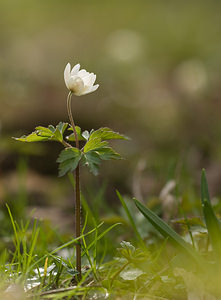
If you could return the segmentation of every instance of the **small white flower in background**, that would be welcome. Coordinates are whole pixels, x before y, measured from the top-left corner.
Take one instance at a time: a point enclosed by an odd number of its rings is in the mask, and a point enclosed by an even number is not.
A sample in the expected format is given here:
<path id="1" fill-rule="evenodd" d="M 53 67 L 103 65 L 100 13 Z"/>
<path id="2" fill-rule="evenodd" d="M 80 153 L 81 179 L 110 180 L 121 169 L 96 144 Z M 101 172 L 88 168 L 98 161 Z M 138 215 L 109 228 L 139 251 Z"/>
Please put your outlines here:
<path id="1" fill-rule="evenodd" d="M 65 68 L 64 73 L 64 80 L 66 85 L 68 89 L 76 95 L 79 96 L 87 94 L 92 92 L 96 90 L 99 86 L 98 84 L 94 85 L 96 79 L 96 75 L 94 73 L 90 73 L 88 72 L 84 69 L 80 70 L 80 64 L 76 64 L 71 71 L 71 67 L 70 63 L 68 63 Z"/>
<path id="2" fill-rule="evenodd" d="M 165 220 L 169 220 L 172 215 L 174 216 L 176 213 L 177 209 L 177 205 L 178 205 L 176 197 L 172 194 L 172 192 L 176 186 L 176 182 L 175 180 L 172 180 L 168 181 L 161 191 L 159 198 L 160 199 L 162 203 L 163 213 L 163 217 Z"/>

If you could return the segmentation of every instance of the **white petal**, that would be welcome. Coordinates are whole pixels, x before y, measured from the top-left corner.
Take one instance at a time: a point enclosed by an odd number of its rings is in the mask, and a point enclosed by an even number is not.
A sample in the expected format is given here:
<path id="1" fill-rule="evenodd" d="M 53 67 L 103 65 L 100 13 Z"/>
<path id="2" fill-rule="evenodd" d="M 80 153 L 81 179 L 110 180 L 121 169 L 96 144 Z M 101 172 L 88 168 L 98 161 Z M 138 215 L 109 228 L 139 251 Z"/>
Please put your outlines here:
<path id="1" fill-rule="evenodd" d="M 77 75 L 78 76 L 82 78 L 83 80 L 83 76 L 84 77 L 90 74 L 89 72 L 88 72 L 84 69 L 83 69 L 79 71 Z"/>
<path id="2" fill-rule="evenodd" d="M 97 84 L 93 86 L 92 87 L 90 92 L 92 92 L 98 89 L 99 85 L 100 84 Z"/>
<path id="3" fill-rule="evenodd" d="M 79 63 L 77 64 L 72 68 L 71 72 L 71 76 L 76 75 L 77 75 L 78 71 L 79 73 L 80 68 L 80 64 Z"/>
<path id="4" fill-rule="evenodd" d="M 84 92 L 83 91 L 82 95 L 87 95 L 85 94 L 91 93 L 96 90 L 98 89 L 99 85 L 99 84 L 96 85 L 91 87 L 89 86 L 85 87 Z"/>
<path id="5" fill-rule="evenodd" d="M 85 85 L 88 86 L 92 87 L 94 83 L 96 80 L 96 75 L 94 73 L 90 73 L 90 74 L 82 78 L 84 82 Z"/>
<path id="6" fill-rule="evenodd" d="M 92 84 L 91 83 L 93 75 L 92 73 L 88 75 L 83 77 L 82 79 L 83 79 L 85 85 L 90 86 L 94 85 Z"/>
<path id="7" fill-rule="evenodd" d="M 70 78 L 70 73 L 71 67 L 70 63 L 68 63 L 65 68 L 64 73 L 64 80 L 67 87 L 69 90 L 68 83 L 68 82 Z"/>
<path id="8" fill-rule="evenodd" d="M 96 75 L 93 73 L 92 72 L 93 75 L 91 81 L 91 85 L 93 85 L 95 83 L 96 79 Z"/>

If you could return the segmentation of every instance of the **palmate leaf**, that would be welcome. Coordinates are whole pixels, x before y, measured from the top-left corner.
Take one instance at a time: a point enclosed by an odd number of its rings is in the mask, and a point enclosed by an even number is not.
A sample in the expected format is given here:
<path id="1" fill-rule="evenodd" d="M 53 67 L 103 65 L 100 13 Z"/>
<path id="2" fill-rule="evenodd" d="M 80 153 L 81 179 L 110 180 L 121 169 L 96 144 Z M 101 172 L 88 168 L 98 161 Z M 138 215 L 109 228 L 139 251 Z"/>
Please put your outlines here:
<path id="1" fill-rule="evenodd" d="M 74 147 L 70 148 L 67 148 L 61 151 L 61 152 L 57 160 L 57 161 L 59 164 L 59 177 L 63 176 L 67 173 L 69 172 L 73 172 L 77 167 L 82 156 L 82 152 L 78 149 Z"/>
<path id="2" fill-rule="evenodd" d="M 121 156 L 110 147 L 103 146 L 105 147 L 96 148 L 92 150 L 83 153 L 83 165 L 84 165 L 88 166 L 90 170 L 94 175 L 98 175 L 99 167 L 100 164 L 102 160 L 109 160 L 116 159 L 114 160 L 121 159 Z M 104 142 L 101 142 L 101 146 L 104 143 L 105 146 L 107 144 Z"/>
<path id="3" fill-rule="evenodd" d="M 88 134 L 89 136 L 89 132 L 88 131 L 84 131 L 82 134 L 81 129 L 79 126 L 75 126 L 76 132 L 77 132 L 78 140 L 81 141 L 87 141 L 87 132 Z M 74 133 L 71 134 L 66 138 L 70 141 L 76 141 Z M 73 128 L 71 127 L 70 126 L 69 130 L 73 131 Z"/>
<path id="4" fill-rule="evenodd" d="M 99 138 L 101 141 L 115 139 L 121 139 L 126 140 L 130 139 L 128 137 L 117 132 L 115 132 L 111 129 L 107 127 L 103 127 L 98 129 L 99 130 L 91 130 L 90 133 L 86 130 L 82 132 L 81 133 L 81 128 L 77 126 L 75 126 L 77 133 L 79 142 L 80 141 L 87 141 Z M 66 138 L 70 141 L 75 141 L 75 136 L 73 132 L 71 135 Z M 72 127 L 71 127 L 68 129 L 73 131 Z"/>
<path id="5" fill-rule="evenodd" d="M 83 165 L 88 166 L 89 170 L 95 175 L 98 175 L 99 168 L 100 162 L 101 164 L 101 159 L 96 151 L 90 151 L 88 152 L 83 154 Z"/>
<path id="6" fill-rule="evenodd" d="M 68 123 L 66 123 L 60 122 L 55 128 L 53 125 L 49 125 L 48 127 L 39 126 L 35 128 L 35 131 L 30 134 L 26 136 L 25 135 L 20 138 L 14 138 L 17 140 L 23 142 L 30 142 L 49 141 L 55 141 L 62 142 L 63 140 L 63 135 L 68 125 Z"/>
<path id="7" fill-rule="evenodd" d="M 92 150 L 98 149 L 101 148 L 108 146 L 108 142 L 100 140 L 102 139 L 98 137 L 96 137 L 92 139 L 88 139 L 90 140 L 85 144 L 84 149 L 84 153 L 86 153 Z"/>
<path id="8" fill-rule="evenodd" d="M 115 160 L 122 159 L 121 155 L 116 152 L 110 147 L 105 147 L 107 146 L 103 147 L 93 150 L 99 155 L 99 156 L 101 160 L 113 160 L 111 159 Z"/>
<path id="9" fill-rule="evenodd" d="M 201 178 L 201 199 L 204 218 L 207 227 L 208 233 L 213 249 L 219 258 L 221 255 L 221 226 L 220 222 L 217 218 L 211 204 L 206 176 L 205 170 L 203 168 Z"/>
<path id="10" fill-rule="evenodd" d="M 40 126 L 38 127 L 36 127 L 36 131 L 37 135 L 42 136 L 49 136 L 47 137 L 51 140 L 62 142 L 63 140 L 63 136 L 64 132 L 66 129 L 68 125 L 68 123 L 66 123 L 60 122 L 55 128 L 53 125 L 49 125 L 48 128 Z"/>
<path id="11" fill-rule="evenodd" d="M 94 150 L 98 151 L 101 159 L 105 160 L 112 159 L 117 159 L 121 158 L 119 154 L 118 154 L 110 147 L 109 146 L 107 141 L 113 139 L 122 139 L 126 140 L 129 138 L 125 136 L 113 131 L 110 128 L 104 127 L 95 131 L 91 130 L 90 134 L 87 130 L 81 134 L 87 139 L 87 141 L 83 149 L 84 153 Z"/>
<path id="12" fill-rule="evenodd" d="M 52 135 L 52 140 L 56 140 L 62 142 L 63 140 L 63 135 L 68 125 L 68 123 L 64 123 L 60 122 L 56 127 L 54 133 L 53 137 Z M 50 126 L 49 127 L 50 129 Z"/>
<path id="13" fill-rule="evenodd" d="M 23 142 L 34 142 L 47 141 L 50 139 L 46 136 L 41 136 L 37 135 L 37 133 L 36 132 L 32 132 L 32 133 L 28 135 L 29 136 L 24 135 L 19 138 L 15 138 L 13 137 L 15 140 Z"/>
<path id="14" fill-rule="evenodd" d="M 53 135 L 55 130 L 54 126 L 50 125 L 49 124 L 50 128 L 49 127 L 47 128 L 48 127 L 39 126 L 35 128 L 35 131 L 38 136 L 47 137 L 51 138 Z M 50 129 L 52 126 L 53 130 L 53 131 Z"/>
<path id="15" fill-rule="evenodd" d="M 128 137 L 117 132 L 115 132 L 111 129 L 107 127 L 102 127 L 97 130 L 92 132 L 90 135 L 89 141 L 90 140 L 96 138 L 100 138 L 102 140 L 121 139 L 126 140 L 130 139 Z"/>

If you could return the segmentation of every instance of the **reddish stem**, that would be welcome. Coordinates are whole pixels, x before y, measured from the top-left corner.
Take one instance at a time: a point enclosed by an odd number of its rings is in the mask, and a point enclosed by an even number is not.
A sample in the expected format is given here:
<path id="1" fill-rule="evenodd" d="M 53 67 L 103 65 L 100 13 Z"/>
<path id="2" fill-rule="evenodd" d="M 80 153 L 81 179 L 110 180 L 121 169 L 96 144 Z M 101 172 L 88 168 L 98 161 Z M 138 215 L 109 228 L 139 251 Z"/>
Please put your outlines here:
<path id="1" fill-rule="evenodd" d="M 78 238 L 81 234 L 81 216 L 80 211 L 81 213 L 80 194 L 80 174 L 79 165 L 78 165 L 75 171 L 75 198 L 76 202 L 75 211 L 75 237 Z M 67 110 L 71 125 L 72 126 L 75 138 L 76 148 L 80 149 L 79 148 L 79 143 L 78 136 L 76 130 L 75 124 L 73 118 L 71 108 L 71 99 L 72 93 L 71 91 L 68 95 L 67 102 Z M 81 246 L 80 239 L 76 245 L 76 268 L 79 274 L 78 275 L 78 280 L 81 280 Z"/>

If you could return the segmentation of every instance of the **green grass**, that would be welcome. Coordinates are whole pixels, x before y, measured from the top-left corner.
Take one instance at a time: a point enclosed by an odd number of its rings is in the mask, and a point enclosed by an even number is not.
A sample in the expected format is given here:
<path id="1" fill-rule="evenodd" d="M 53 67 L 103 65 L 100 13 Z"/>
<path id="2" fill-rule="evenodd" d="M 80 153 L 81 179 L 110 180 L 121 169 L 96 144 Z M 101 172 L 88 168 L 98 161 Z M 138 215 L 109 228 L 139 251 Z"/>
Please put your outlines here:
<path id="1" fill-rule="evenodd" d="M 30 218 L 25 218 L 18 220 L 7 204 L 7 212 L 4 216 L 6 222 L 10 221 L 10 243 L 1 246 L 0 265 L 0 299 L 12 299 L 13 295 L 20 295 L 20 299 L 92 299 L 188 299 L 188 295 L 192 294 L 196 297 L 202 296 L 206 299 L 211 296 L 219 297 L 221 293 L 218 282 L 221 269 L 219 250 L 219 221 L 209 199 L 209 195 L 205 171 L 202 172 L 201 190 L 203 203 L 207 201 L 210 206 L 202 206 L 205 222 L 194 217 L 181 216 L 173 221 L 173 227 L 158 216 L 154 211 L 161 213 L 158 202 L 152 203 L 150 198 L 151 211 L 146 204 L 124 197 L 117 190 L 117 195 L 122 205 L 122 209 L 115 210 L 115 216 L 102 218 L 99 211 L 102 207 L 99 202 L 95 207 L 88 204 L 83 196 L 84 223 L 82 225 L 82 234 L 80 238 L 82 242 L 82 257 L 83 275 L 81 281 L 77 281 L 75 265 L 75 245 L 79 240 L 65 234 L 58 233 L 54 234 L 54 228 L 48 226 L 47 231 L 43 221 L 37 221 Z M 187 239 L 190 231 L 195 247 Z M 1 245 L 3 245 L 5 237 L 1 235 Z M 45 238 L 53 236 L 45 244 Z M 104 200 L 100 191 L 100 202 Z M 69 177 L 73 185 L 73 177 Z M 121 220 L 120 224 L 113 220 Z M 212 237 L 216 236 L 216 243 Z"/>

